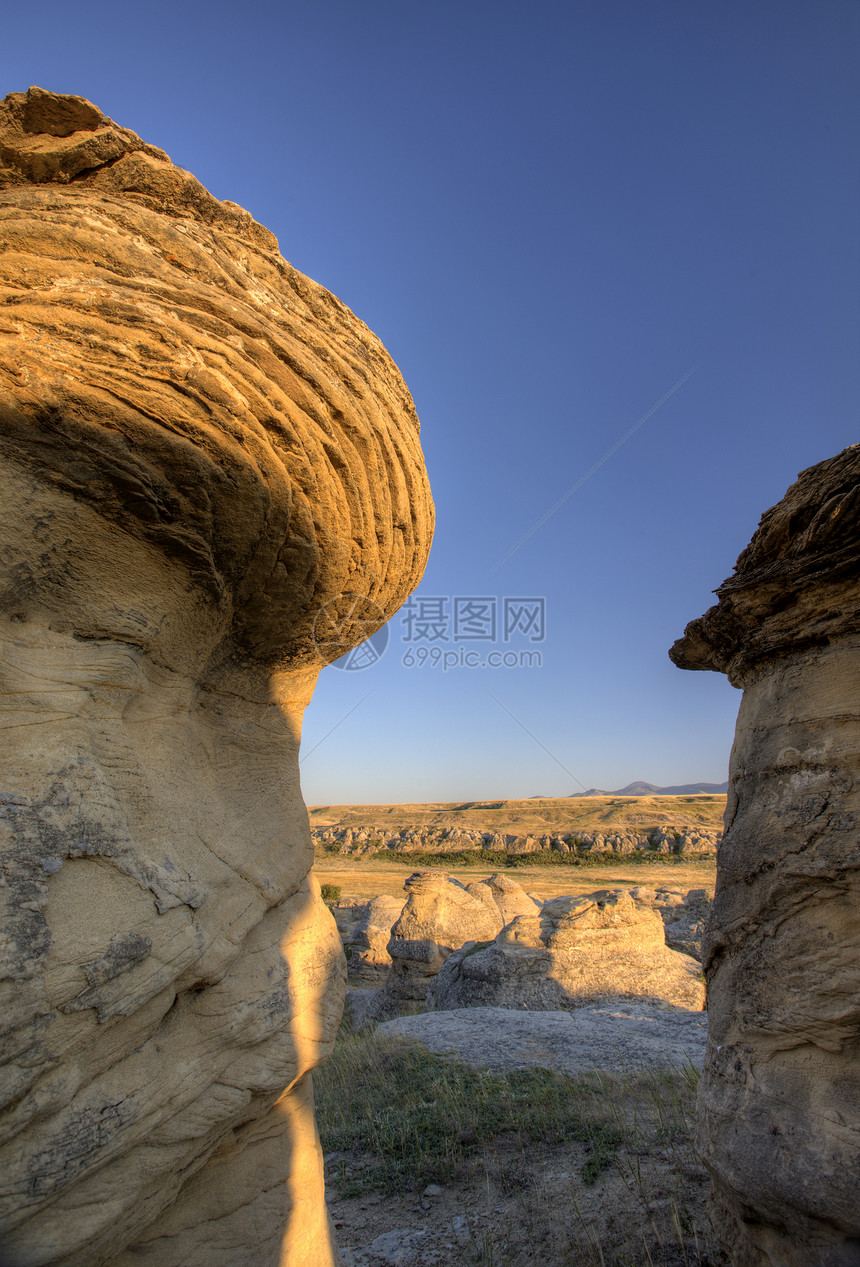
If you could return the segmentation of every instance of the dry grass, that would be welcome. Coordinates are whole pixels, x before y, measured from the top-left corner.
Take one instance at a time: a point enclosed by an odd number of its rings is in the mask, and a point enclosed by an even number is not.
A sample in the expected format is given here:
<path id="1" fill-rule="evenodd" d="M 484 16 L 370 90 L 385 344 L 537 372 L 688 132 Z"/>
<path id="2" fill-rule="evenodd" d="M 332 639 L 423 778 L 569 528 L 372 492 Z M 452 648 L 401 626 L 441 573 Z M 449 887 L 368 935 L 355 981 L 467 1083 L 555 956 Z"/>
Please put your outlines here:
<path id="1" fill-rule="evenodd" d="M 422 1248 L 403 1260 L 411 1265 L 452 1262 L 511 1267 L 540 1261 L 542 1267 L 566 1267 L 571 1264 L 710 1267 L 723 1262 L 709 1234 L 705 1212 L 706 1178 L 691 1144 L 697 1072 L 693 1069 L 654 1069 L 629 1075 L 597 1071 L 575 1078 L 533 1068 L 492 1074 L 430 1053 L 419 1045 L 366 1033 L 341 1037 L 331 1060 L 315 1077 L 320 1132 L 327 1161 L 330 1202 L 343 1245 L 358 1248 L 392 1227 L 423 1229 Z M 422 1196 L 429 1183 L 443 1188 L 441 1194 Z"/>
<path id="2" fill-rule="evenodd" d="M 435 1055 L 419 1044 L 354 1034 L 345 1037 L 317 1081 L 317 1116 L 324 1149 L 341 1151 L 338 1178 L 343 1195 L 358 1195 L 369 1188 L 393 1191 L 407 1183 L 417 1187 L 442 1182 L 495 1140 L 503 1136 L 523 1149 L 536 1143 L 553 1144 L 575 1139 L 586 1147 L 587 1159 L 582 1168 L 583 1182 L 590 1183 L 610 1162 L 623 1137 L 611 1112 L 572 1080 L 539 1068 L 523 1068 L 500 1075 Z M 347 1158 L 354 1153 L 375 1158 L 373 1164 L 353 1171 Z"/>
<path id="3" fill-rule="evenodd" d="M 534 866 L 527 863 L 510 874 L 526 891 L 536 893 L 541 900 L 561 895 L 577 895 L 600 889 L 641 885 L 652 887 L 668 884 L 676 888 L 705 888 L 713 892 L 716 873 L 715 859 L 695 862 L 683 857 L 669 863 L 664 860 L 672 855 L 662 855 L 628 868 L 624 856 L 613 856 L 611 863 L 593 867 Z M 381 854 L 356 859 L 319 853 L 315 863 L 315 871 L 321 882 L 332 882 L 342 887 L 343 897 L 366 900 L 379 894 L 404 897 L 404 880 L 419 866 L 413 858 L 404 857 L 396 863 L 387 851 Z M 500 860 L 496 856 L 492 863 L 483 866 L 470 862 L 457 866 L 454 875 L 463 883 L 485 879 L 500 868 Z M 446 869 L 437 857 L 432 865 L 442 871 Z"/>
<path id="4" fill-rule="evenodd" d="M 722 828 L 726 795 L 700 795 L 682 796 L 614 797 L 569 798 L 453 803 L 318 806 L 309 808 L 311 826 L 414 827 L 448 827 L 524 835 L 560 832 L 623 830 L 661 826 Z"/>

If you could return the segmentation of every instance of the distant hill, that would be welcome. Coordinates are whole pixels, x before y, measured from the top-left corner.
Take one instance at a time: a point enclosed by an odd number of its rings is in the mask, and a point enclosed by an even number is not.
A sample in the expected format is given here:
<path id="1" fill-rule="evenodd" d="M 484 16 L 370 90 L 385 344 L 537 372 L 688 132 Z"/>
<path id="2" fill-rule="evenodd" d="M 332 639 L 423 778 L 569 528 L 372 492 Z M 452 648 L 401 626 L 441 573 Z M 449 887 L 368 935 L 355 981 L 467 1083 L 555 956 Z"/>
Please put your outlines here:
<path id="1" fill-rule="evenodd" d="M 657 786 L 640 780 L 633 782 L 621 789 L 610 791 L 593 788 L 586 791 L 571 793 L 569 797 L 632 796 L 679 795 L 709 794 L 714 795 L 726 794 L 728 790 L 728 781 L 718 784 L 701 782 L 683 785 Z"/>
<path id="2" fill-rule="evenodd" d="M 323 805 L 309 808 L 310 823 L 313 829 L 334 826 L 369 828 L 423 829 L 441 827 L 537 836 L 557 832 L 651 830 L 662 825 L 680 830 L 696 828 L 721 829 L 726 803 L 725 794 L 700 795 L 695 792 L 687 795 L 631 795 L 483 801 L 448 803 L 406 803 L 382 805 Z M 695 789 L 708 785 L 696 784 Z"/>

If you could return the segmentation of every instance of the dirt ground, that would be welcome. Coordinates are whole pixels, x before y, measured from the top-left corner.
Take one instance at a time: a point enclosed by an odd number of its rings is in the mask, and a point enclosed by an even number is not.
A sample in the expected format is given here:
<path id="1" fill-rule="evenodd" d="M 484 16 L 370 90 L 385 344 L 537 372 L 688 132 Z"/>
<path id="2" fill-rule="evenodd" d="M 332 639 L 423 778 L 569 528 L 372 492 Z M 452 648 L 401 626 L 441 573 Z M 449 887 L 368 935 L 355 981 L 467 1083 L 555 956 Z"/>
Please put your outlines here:
<path id="1" fill-rule="evenodd" d="M 338 1198 L 338 1181 L 330 1183 L 328 1202 L 345 1267 L 451 1267 L 473 1263 L 477 1267 L 637 1267 L 714 1267 L 724 1263 L 710 1233 L 706 1216 L 707 1174 L 694 1160 L 681 1166 L 670 1150 L 662 1149 L 663 1157 L 624 1153 L 615 1168 L 586 1189 L 579 1180 L 584 1158 L 575 1146 L 546 1150 L 528 1157 L 500 1145 L 477 1164 L 470 1178 L 444 1186 L 438 1195 L 373 1193 L 349 1199 Z"/>
<path id="2" fill-rule="evenodd" d="M 630 1119 L 628 1142 L 595 1178 L 588 1174 L 589 1148 L 577 1142 L 522 1148 L 515 1139 L 500 1137 L 471 1161 L 471 1165 L 442 1184 L 405 1186 L 399 1191 L 354 1191 L 363 1166 L 372 1167 L 373 1158 L 337 1152 L 326 1157 L 327 1198 L 344 1267 L 628 1267 L 716 1267 L 726 1263 L 713 1237 L 707 1218 L 708 1176 L 692 1148 L 692 1112 L 649 1113 L 636 1093 L 628 1100 L 622 1088 L 607 1083 L 606 1090 L 619 1106 L 619 1115 Z"/>
<path id="3" fill-rule="evenodd" d="M 563 895 L 578 895 L 609 888 L 629 888 L 640 885 L 651 888 L 664 887 L 684 889 L 703 888 L 713 895 L 717 865 L 713 859 L 691 862 L 624 863 L 620 858 L 617 865 L 602 865 L 594 867 L 548 866 L 500 868 L 527 891 L 543 899 Z M 341 898 L 365 900 L 378 895 L 402 896 L 404 881 L 417 869 L 413 863 L 391 863 L 388 857 L 376 863 L 372 857 L 353 860 L 342 857 L 322 857 L 315 860 L 314 871 L 320 882 L 338 885 L 341 889 Z M 446 872 L 463 883 L 483 880 L 493 873 L 494 868 L 485 866 L 459 866 Z"/>

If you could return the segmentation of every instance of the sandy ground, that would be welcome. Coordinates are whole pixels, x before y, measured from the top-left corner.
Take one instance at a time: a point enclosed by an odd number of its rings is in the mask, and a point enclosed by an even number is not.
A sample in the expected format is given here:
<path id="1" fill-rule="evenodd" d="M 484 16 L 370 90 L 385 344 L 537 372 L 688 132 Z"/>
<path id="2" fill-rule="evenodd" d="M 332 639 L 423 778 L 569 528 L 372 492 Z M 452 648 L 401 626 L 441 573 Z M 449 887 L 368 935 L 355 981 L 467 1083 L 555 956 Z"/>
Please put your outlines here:
<path id="1" fill-rule="evenodd" d="M 617 865 L 604 865 L 593 867 L 548 866 L 498 868 L 528 891 L 543 899 L 563 895 L 578 895 L 609 888 L 629 888 L 640 885 L 651 888 L 664 887 L 683 889 L 703 888 L 713 895 L 716 875 L 716 862 L 712 859 L 694 862 L 630 863 L 625 866 L 622 858 Z M 402 896 L 405 879 L 416 870 L 416 866 L 407 862 L 394 864 L 387 858 L 377 863 L 371 858 L 351 860 L 343 857 L 321 857 L 315 862 L 314 871 L 320 882 L 338 885 L 341 889 L 341 898 L 366 900 L 377 895 Z M 494 868 L 485 866 L 463 866 L 445 872 L 464 883 L 483 880 L 493 873 Z"/>

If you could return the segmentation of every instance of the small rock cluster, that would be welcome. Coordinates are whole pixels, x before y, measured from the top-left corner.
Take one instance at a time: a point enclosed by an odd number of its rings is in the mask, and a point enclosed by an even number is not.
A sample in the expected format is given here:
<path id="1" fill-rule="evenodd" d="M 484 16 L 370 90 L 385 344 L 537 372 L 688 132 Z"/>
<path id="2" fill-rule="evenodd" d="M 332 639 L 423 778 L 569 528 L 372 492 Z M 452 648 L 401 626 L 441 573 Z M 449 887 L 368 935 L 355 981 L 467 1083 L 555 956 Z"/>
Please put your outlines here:
<path id="1" fill-rule="evenodd" d="M 404 900 L 382 894 L 366 902 L 346 898 L 331 907 L 346 955 L 349 980 L 357 984 L 380 985 L 387 976 L 392 962 L 388 950 L 388 943 L 393 925 L 397 920 L 404 906 Z"/>
<path id="2" fill-rule="evenodd" d="M 598 892 L 584 897 L 560 897 L 542 903 L 504 874 L 496 873 L 484 881 L 464 885 L 440 871 L 416 871 L 406 882 L 407 901 L 385 896 L 365 903 L 342 901 L 333 908 L 349 963 L 351 1023 L 357 1028 L 407 1011 L 485 1006 L 522 1007 L 532 1010 L 563 1009 L 614 999 L 633 999 L 697 1010 L 703 1007 L 704 994 L 699 964 L 702 927 L 709 904 L 707 890 L 636 889 Z"/>
<path id="3" fill-rule="evenodd" d="M 638 901 L 654 904 L 663 919 L 666 945 L 701 962 L 702 956 L 702 941 L 705 930 L 705 924 L 711 905 L 711 899 L 706 889 L 683 890 L 662 888 L 655 890 L 639 887 L 630 890 L 631 896 Z"/>

